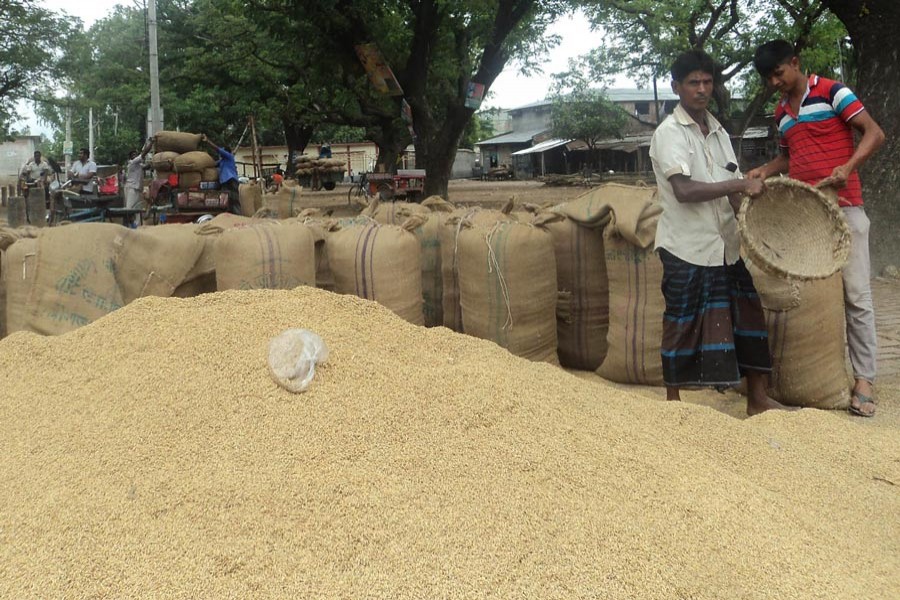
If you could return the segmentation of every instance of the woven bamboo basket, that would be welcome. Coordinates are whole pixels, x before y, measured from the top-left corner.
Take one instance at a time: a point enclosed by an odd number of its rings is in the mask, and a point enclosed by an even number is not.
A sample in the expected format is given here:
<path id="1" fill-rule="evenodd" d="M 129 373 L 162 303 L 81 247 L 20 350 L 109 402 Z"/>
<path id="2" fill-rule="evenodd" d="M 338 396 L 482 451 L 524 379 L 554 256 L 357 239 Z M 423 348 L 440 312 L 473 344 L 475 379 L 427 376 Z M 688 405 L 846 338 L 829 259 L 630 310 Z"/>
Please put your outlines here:
<path id="1" fill-rule="evenodd" d="M 842 211 L 834 200 L 821 190 L 802 182 L 785 177 L 774 177 L 766 181 L 766 192 L 757 198 L 744 200 L 738 216 L 739 228 L 745 253 L 754 264 L 772 275 L 800 280 L 822 279 L 834 274 L 846 264 L 849 255 L 851 238 L 849 229 Z"/>

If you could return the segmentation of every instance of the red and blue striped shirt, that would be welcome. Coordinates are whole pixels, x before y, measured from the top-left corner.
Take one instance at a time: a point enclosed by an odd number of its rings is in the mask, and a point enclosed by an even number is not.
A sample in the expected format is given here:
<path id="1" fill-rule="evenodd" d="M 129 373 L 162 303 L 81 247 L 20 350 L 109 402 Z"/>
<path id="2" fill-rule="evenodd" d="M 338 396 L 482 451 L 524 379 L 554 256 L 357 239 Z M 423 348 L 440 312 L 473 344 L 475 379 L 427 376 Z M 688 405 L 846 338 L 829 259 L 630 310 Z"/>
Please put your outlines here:
<path id="1" fill-rule="evenodd" d="M 835 168 L 848 162 L 854 151 L 854 135 L 848 121 L 865 109 L 853 92 L 842 83 L 812 74 L 808 81 L 808 90 L 801 102 L 799 114 L 793 114 L 787 95 L 779 103 L 775 112 L 775 119 L 780 135 L 780 147 L 789 155 L 789 177 L 814 185 L 830 175 Z M 857 206 L 863 204 L 860 180 L 855 170 L 849 177 L 846 187 L 838 191 L 840 206 Z"/>

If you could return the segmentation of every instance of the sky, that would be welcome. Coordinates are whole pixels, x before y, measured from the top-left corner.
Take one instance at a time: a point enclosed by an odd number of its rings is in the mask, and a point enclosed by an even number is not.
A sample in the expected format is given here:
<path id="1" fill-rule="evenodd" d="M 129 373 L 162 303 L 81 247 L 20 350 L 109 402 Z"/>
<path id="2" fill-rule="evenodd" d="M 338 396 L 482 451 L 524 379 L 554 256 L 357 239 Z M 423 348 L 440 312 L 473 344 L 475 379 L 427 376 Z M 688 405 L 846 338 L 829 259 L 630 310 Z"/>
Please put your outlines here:
<path id="1" fill-rule="evenodd" d="M 544 99 L 551 86 L 551 74 L 565 70 L 568 65 L 568 59 L 580 56 L 599 44 L 601 34 L 592 32 L 585 17 L 580 14 L 573 17 L 566 17 L 551 26 L 550 32 L 562 36 L 561 44 L 551 52 L 540 65 L 544 73 L 523 78 L 511 64 L 495 79 L 488 96 L 482 104 L 482 108 L 514 108 Z M 42 5 L 49 10 L 64 11 L 71 15 L 81 18 L 86 27 L 108 14 L 116 4 L 143 5 L 143 0 L 43 0 Z M 18 126 L 28 125 L 33 134 L 50 134 L 49 129 L 37 122 L 30 107 L 26 104 L 20 104 L 20 111 L 24 118 L 19 121 Z M 623 87 L 635 87 L 633 83 L 624 79 L 616 80 L 616 85 Z"/>

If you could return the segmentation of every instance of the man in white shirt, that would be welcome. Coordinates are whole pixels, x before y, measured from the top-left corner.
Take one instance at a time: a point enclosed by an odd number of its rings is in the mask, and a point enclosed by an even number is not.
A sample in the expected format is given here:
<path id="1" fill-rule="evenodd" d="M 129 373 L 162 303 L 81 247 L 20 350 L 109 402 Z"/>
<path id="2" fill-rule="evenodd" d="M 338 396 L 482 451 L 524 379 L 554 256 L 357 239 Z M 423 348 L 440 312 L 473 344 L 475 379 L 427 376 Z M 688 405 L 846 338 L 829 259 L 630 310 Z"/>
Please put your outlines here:
<path id="1" fill-rule="evenodd" d="M 32 158 L 27 161 L 20 171 L 20 179 L 22 183 L 23 194 L 24 198 L 29 196 L 30 188 L 27 184 L 39 184 L 46 189 L 49 176 L 53 172 L 48 162 L 42 158 L 42 153 L 39 151 L 35 151 Z"/>
<path id="2" fill-rule="evenodd" d="M 713 59 L 702 51 L 688 51 L 678 57 L 671 68 L 673 91 L 681 98 L 677 107 L 657 128 L 651 142 L 650 154 L 663 210 L 656 234 L 656 245 L 664 270 L 662 289 L 666 301 L 662 346 L 663 374 L 669 400 L 680 400 L 680 388 L 702 386 L 720 388 L 736 386 L 745 375 L 748 382 L 748 415 L 776 408 L 786 408 L 767 396 L 766 389 L 771 365 L 765 319 L 753 282 L 739 254 L 740 244 L 735 215 L 742 195 L 757 196 L 765 190 L 761 179 L 741 179 L 729 136 L 707 108 L 711 98 L 716 69 Z"/>
<path id="3" fill-rule="evenodd" d="M 81 193 L 86 194 L 93 194 L 95 187 L 94 179 L 97 172 L 97 167 L 95 162 L 90 159 L 90 151 L 86 148 L 81 148 L 79 152 L 79 159 L 73 163 L 68 175 L 74 184 L 81 185 Z"/>
<path id="4" fill-rule="evenodd" d="M 124 207 L 127 209 L 135 209 L 140 207 L 143 197 L 143 177 L 144 167 L 143 162 L 152 145 L 153 139 L 149 138 L 142 149 L 140 154 L 133 150 L 129 154 L 129 159 L 126 168 L 125 195 Z M 132 221 L 132 224 L 136 225 L 139 217 L 135 216 Z"/>

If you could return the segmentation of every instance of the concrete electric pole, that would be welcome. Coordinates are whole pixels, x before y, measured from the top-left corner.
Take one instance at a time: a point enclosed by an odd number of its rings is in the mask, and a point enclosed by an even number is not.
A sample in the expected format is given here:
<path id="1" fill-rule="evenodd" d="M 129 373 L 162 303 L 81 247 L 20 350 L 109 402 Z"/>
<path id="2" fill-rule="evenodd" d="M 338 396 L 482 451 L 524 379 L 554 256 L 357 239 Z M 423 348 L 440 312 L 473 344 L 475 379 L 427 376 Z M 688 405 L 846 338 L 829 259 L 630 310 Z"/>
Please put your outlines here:
<path id="1" fill-rule="evenodd" d="M 150 72 L 150 87 L 151 99 L 150 116 L 148 130 L 148 138 L 162 129 L 162 124 L 160 102 L 157 35 L 156 0 L 147 0 L 148 12 L 149 46 Z"/>

